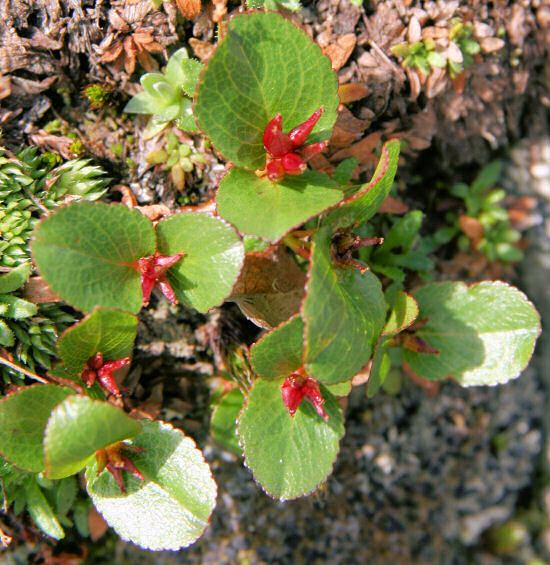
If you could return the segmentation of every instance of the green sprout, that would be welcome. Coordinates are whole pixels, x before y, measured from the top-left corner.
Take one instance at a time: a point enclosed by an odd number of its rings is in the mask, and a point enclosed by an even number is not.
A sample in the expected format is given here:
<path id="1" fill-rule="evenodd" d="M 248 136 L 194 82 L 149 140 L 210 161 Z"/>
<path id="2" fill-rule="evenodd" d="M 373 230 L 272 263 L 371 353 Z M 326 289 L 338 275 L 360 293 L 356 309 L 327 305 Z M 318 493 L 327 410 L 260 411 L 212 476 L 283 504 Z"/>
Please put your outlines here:
<path id="1" fill-rule="evenodd" d="M 198 60 L 189 59 L 186 49 L 182 48 L 175 52 L 170 58 L 166 67 L 164 74 L 156 72 L 143 75 L 140 80 L 144 90 L 133 97 L 124 108 L 125 112 L 133 113 L 150 114 L 151 118 L 146 128 L 145 137 L 149 139 L 164 129 L 170 122 L 174 121 L 178 128 L 184 131 L 194 132 L 198 130 L 192 110 L 192 105 L 195 88 L 202 66 Z"/>
<path id="2" fill-rule="evenodd" d="M 449 212 L 446 218 L 453 227 L 454 233 L 458 236 L 457 243 L 460 251 L 467 251 L 473 246 L 476 250 L 486 255 L 490 261 L 500 261 L 506 264 L 521 261 L 524 253 L 515 244 L 522 238 L 519 231 L 511 228 L 508 212 L 502 205 L 507 193 L 501 188 L 494 188 L 500 175 L 501 169 L 501 161 L 494 161 L 483 168 L 470 186 L 464 183 L 456 183 L 447 190 L 454 196 L 464 201 L 465 213 L 459 217 L 455 212 Z M 478 226 L 479 236 L 473 237 L 464 233 L 466 225 Z"/>
<path id="3" fill-rule="evenodd" d="M 254 9 L 264 8 L 266 10 L 270 10 L 277 11 L 280 7 L 295 12 L 299 11 L 301 8 L 301 4 L 299 0 L 247 0 L 247 7 Z"/>
<path id="4" fill-rule="evenodd" d="M 95 83 L 89 85 L 83 89 L 83 94 L 88 101 L 92 109 L 97 109 L 101 108 L 106 104 L 107 104 L 111 95 L 112 91 L 110 87 Z"/>
<path id="5" fill-rule="evenodd" d="M 480 52 L 480 46 L 478 42 L 472 38 L 473 32 L 473 27 L 471 23 L 464 24 L 459 20 L 454 20 L 449 35 L 449 39 L 455 43 L 459 48 L 462 54 L 463 59 L 462 63 L 458 63 L 448 60 L 448 70 L 451 78 L 454 78 L 463 72 L 465 68 L 471 66 L 474 62 L 473 56 Z"/>

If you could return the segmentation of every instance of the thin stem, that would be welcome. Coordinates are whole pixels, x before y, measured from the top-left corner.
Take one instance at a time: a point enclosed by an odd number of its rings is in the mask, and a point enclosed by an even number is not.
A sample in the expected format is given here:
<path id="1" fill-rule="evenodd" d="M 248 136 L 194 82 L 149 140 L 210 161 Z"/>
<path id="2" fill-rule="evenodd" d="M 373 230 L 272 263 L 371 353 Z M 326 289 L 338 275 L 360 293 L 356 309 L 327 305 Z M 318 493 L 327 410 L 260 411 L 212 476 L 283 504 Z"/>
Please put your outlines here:
<path id="1" fill-rule="evenodd" d="M 44 384 L 50 384 L 50 381 L 14 363 L 8 359 L 1 355 L 0 356 L 0 364 L 7 366 L 27 376 Z"/>
<path id="2" fill-rule="evenodd" d="M 304 242 L 298 239 L 291 234 L 289 234 L 283 238 L 283 243 L 299 256 L 307 260 L 311 259 L 310 242 Z"/>

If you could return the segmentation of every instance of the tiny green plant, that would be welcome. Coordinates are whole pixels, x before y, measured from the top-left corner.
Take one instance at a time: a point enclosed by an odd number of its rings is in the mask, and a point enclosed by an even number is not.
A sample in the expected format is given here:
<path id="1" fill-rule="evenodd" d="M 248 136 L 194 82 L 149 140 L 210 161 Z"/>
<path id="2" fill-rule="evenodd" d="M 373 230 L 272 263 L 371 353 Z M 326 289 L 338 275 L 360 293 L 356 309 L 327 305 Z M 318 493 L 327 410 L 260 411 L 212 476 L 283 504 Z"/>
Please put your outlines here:
<path id="1" fill-rule="evenodd" d="M 164 73 L 154 72 L 143 75 L 140 80 L 143 91 L 137 94 L 129 101 L 124 110 L 125 112 L 151 115 L 146 131 L 146 136 L 152 136 L 160 132 L 172 121 L 183 131 L 195 132 L 197 129 L 192 109 L 192 98 L 194 94 L 197 80 L 202 67 L 201 63 L 194 59 L 189 59 L 186 48 L 181 48 L 170 56 Z"/>
<path id="2" fill-rule="evenodd" d="M 177 549 L 190 545 L 204 532 L 215 504 L 217 486 L 202 454 L 192 440 L 166 422 L 135 421 L 120 407 L 121 393 L 111 371 L 130 362 L 140 313 L 156 286 L 170 300 L 205 313 L 227 300 L 235 300 L 250 319 L 267 330 L 250 348 L 231 352 L 226 375 L 236 386 L 217 400 L 212 426 L 216 438 L 241 456 L 264 492 L 283 502 L 314 492 L 330 475 L 345 431 L 343 410 L 337 399 L 350 393 L 353 378 L 370 365 L 368 392 L 371 396 L 386 384 L 396 350 L 413 373 L 434 382 L 450 377 L 463 386 L 499 384 L 518 377 L 529 361 L 540 330 L 540 319 L 534 307 L 520 291 L 498 280 L 472 285 L 451 281 L 408 286 L 407 270 L 416 269 L 397 249 L 399 240 L 413 255 L 421 216 L 413 211 L 390 227 L 385 248 L 380 234 L 362 233 L 389 195 L 397 168 L 400 143 L 391 139 L 382 146 L 377 166 L 369 182 L 350 186 L 347 165 L 332 177 L 310 169 L 306 159 L 311 151 L 323 151 L 336 119 L 338 80 L 329 60 L 305 33 L 274 12 L 253 12 L 234 16 L 197 82 L 194 108 L 198 125 L 217 151 L 233 164 L 217 189 L 217 215 L 186 209 L 156 223 L 123 205 L 81 201 L 57 209 L 38 223 L 31 244 L 33 258 L 42 277 L 56 294 L 83 314 L 83 318 L 64 332 L 56 343 L 62 363 L 47 373 L 44 384 L 23 387 L 0 401 L 0 451 L 8 465 L 58 481 L 84 471 L 87 491 L 97 509 L 120 536 L 150 550 Z M 396 266 L 391 284 L 368 267 L 371 255 L 376 265 Z M 361 258 L 361 251 L 380 244 L 378 248 Z"/>
<path id="3" fill-rule="evenodd" d="M 521 233 L 511 227 L 508 212 L 502 204 L 506 196 L 506 192 L 501 188 L 495 188 L 501 173 L 501 161 L 493 161 L 481 170 L 470 186 L 464 183 L 457 183 L 449 188 L 440 184 L 440 188 L 447 190 L 453 196 L 462 201 L 463 213 L 448 212 L 446 219 L 451 224 L 459 249 L 463 251 L 473 249 L 487 256 L 488 261 L 499 261 L 505 264 L 521 261 L 523 257 L 523 251 L 516 245 L 521 238 Z"/>

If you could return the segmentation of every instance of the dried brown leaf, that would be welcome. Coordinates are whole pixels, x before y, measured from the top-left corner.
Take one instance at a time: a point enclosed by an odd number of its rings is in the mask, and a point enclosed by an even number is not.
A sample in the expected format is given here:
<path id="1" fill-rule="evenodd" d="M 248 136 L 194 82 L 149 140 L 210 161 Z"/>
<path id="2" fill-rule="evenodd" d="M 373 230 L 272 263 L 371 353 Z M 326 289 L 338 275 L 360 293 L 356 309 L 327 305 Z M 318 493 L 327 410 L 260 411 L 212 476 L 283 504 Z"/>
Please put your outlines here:
<path id="1" fill-rule="evenodd" d="M 41 276 L 35 276 L 30 278 L 23 288 L 23 298 L 24 298 L 36 304 L 40 304 L 52 302 L 57 302 L 62 300 L 57 295 L 52 292 L 50 288 Z"/>
<path id="2" fill-rule="evenodd" d="M 378 210 L 379 213 L 403 214 L 409 211 L 409 206 L 400 200 L 390 196 L 389 195 L 382 204 Z"/>
<path id="3" fill-rule="evenodd" d="M 341 84 L 338 89 L 338 95 L 340 99 L 340 103 L 345 104 L 357 101 L 363 98 L 368 95 L 370 91 L 368 87 L 365 85 L 357 83 L 353 83 L 349 84 Z"/>
<path id="4" fill-rule="evenodd" d="M 176 0 L 176 4 L 181 14 L 187 19 L 192 19 L 196 17 L 200 14 L 201 8 L 201 0 Z"/>
<path id="5" fill-rule="evenodd" d="M 347 148 L 341 149 L 331 156 L 331 161 L 337 162 L 350 157 L 354 157 L 357 158 L 360 164 L 365 164 L 373 162 L 375 159 L 374 150 L 379 144 L 382 136 L 382 132 L 373 132 L 358 142 Z"/>
<path id="6" fill-rule="evenodd" d="M 268 329 L 275 327 L 298 312 L 303 298 L 306 275 L 298 266 L 291 254 L 282 245 L 262 252 L 252 252 L 247 254 L 241 274 L 236 284 L 230 299 L 236 302 L 245 315 L 253 322 L 261 327 Z"/>
<path id="7" fill-rule="evenodd" d="M 459 220 L 460 226 L 465 235 L 470 239 L 475 247 L 479 242 L 482 239 L 484 230 L 482 225 L 477 218 L 472 217 L 465 215 L 460 215 Z"/>
<path id="8" fill-rule="evenodd" d="M 335 43 L 331 43 L 323 49 L 324 54 L 330 58 L 333 70 L 337 71 L 342 68 L 349 58 L 356 44 L 356 37 L 354 33 L 349 33 L 338 38 Z"/>
<path id="9" fill-rule="evenodd" d="M 213 52 L 215 47 L 212 43 L 194 38 L 190 38 L 189 43 L 196 57 L 202 61 L 206 61 L 210 57 Z"/>

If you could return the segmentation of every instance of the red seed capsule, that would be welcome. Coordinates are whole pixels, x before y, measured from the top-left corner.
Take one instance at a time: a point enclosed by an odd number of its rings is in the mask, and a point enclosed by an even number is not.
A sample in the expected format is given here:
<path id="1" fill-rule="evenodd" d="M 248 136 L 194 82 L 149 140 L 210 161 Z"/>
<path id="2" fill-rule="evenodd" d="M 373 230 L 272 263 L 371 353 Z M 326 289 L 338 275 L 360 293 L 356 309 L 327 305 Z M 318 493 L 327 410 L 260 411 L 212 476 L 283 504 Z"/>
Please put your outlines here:
<path id="1" fill-rule="evenodd" d="M 300 156 L 295 153 L 286 153 L 281 159 L 282 166 L 286 174 L 293 175 L 299 175 L 303 173 L 307 168 L 307 166 Z"/>
<path id="2" fill-rule="evenodd" d="M 294 147 L 295 148 L 299 147 L 305 143 L 311 132 L 313 128 L 319 119 L 324 110 L 324 107 L 321 108 L 315 111 L 306 121 L 292 129 L 289 133 L 288 136 Z"/>
<path id="3" fill-rule="evenodd" d="M 284 134 L 282 130 L 282 117 L 280 113 L 277 113 L 273 119 L 269 122 L 264 131 L 263 138 L 264 147 L 267 153 L 274 159 L 280 158 L 285 154 L 293 150 L 293 145 L 288 135 Z"/>
<path id="4" fill-rule="evenodd" d="M 273 182 L 277 182 L 283 179 L 285 175 L 285 171 L 283 167 L 282 163 L 280 159 L 276 159 L 269 162 L 266 167 L 268 179 Z"/>
<path id="5" fill-rule="evenodd" d="M 309 161 L 312 157 L 320 152 L 326 148 L 328 144 L 328 141 L 320 142 L 303 146 L 299 149 L 299 153 L 303 160 L 305 162 Z"/>

